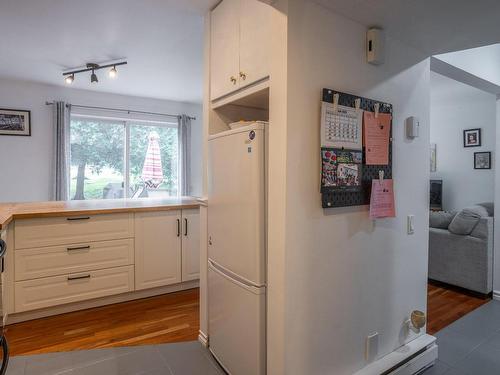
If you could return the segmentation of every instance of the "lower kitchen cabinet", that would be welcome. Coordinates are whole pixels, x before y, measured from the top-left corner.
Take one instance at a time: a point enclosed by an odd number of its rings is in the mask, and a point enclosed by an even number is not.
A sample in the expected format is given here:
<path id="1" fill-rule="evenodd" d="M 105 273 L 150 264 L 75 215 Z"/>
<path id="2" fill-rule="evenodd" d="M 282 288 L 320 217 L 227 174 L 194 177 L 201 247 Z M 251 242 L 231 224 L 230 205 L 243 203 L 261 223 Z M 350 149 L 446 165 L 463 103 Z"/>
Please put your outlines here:
<path id="1" fill-rule="evenodd" d="M 181 237 L 182 231 L 181 214 L 180 210 L 136 213 L 135 218 L 135 289 L 138 290 L 158 287 L 181 282 L 182 278 L 181 273 Z"/>
<path id="2" fill-rule="evenodd" d="M 17 282 L 15 284 L 15 312 L 21 312 L 75 302 L 132 291 L 134 286 L 134 268 L 132 264 L 131 266 L 117 267 L 100 270 L 43 278 Z"/>
<path id="3" fill-rule="evenodd" d="M 182 222 L 183 226 L 182 237 L 182 282 L 199 279 L 200 265 L 200 231 L 199 208 L 194 209 L 182 209 Z"/>
<path id="4" fill-rule="evenodd" d="M 88 300 L 197 280 L 200 272 L 200 231 L 199 208 L 188 208 L 119 214 L 97 214 L 85 216 L 75 216 L 16 220 L 9 228 L 10 234 L 8 240 L 6 229 L 1 232 L 2 238 L 12 245 L 7 258 L 5 295 L 10 296 L 6 302 L 7 310 L 13 313 L 20 313 Z"/>

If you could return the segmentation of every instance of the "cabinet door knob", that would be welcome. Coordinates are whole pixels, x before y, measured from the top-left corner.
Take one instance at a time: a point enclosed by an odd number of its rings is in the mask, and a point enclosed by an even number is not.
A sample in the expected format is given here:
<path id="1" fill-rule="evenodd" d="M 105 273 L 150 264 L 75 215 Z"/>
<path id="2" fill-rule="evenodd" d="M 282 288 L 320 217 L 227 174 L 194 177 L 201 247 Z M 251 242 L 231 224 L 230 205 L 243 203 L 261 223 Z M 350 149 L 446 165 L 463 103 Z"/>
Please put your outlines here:
<path id="1" fill-rule="evenodd" d="M 236 77 L 232 76 L 231 75 L 230 80 L 233 84 L 234 86 L 237 82 L 237 81 Z"/>
<path id="2" fill-rule="evenodd" d="M 239 74 L 241 79 L 244 80 L 246 80 L 246 74 L 244 72 L 240 72 Z"/>

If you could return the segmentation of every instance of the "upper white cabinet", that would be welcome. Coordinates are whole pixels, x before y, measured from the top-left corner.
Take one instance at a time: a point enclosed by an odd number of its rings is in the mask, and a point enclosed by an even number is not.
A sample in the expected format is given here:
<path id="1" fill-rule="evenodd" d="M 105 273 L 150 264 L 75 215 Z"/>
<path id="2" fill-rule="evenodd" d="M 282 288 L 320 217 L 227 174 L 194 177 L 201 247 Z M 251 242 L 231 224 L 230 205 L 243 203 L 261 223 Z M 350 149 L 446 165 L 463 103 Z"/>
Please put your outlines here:
<path id="1" fill-rule="evenodd" d="M 225 0 L 212 11 L 211 20 L 211 39 L 210 56 L 211 97 L 213 99 L 220 97 L 238 88 L 239 66 L 239 10 L 240 0 Z"/>
<path id="2" fill-rule="evenodd" d="M 183 229 L 182 238 L 182 282 L 199 279 L 200 265 L 200 230 L 199 209 L 182 209 L 182 216 Z"/>
<path id="3" fill-rule="evenodd" d="M 138 290 L 167 285 L 181 282 L 181 210 L 135 213 L 135 288 Z"/>
<path id="4" fill-rule="evenodd" d="M 262 79 L 269 76 L 269 65 L 270 47 L 271 29 L 270 31 L 272 8 L 268 5 L 256 0 L 240 0 L 240 71 L 243 76 L 240 75 L 240 83 L 242 87 Z"/>
<path id="5" fill-rule="evenodd" d="M 214 100 L 269 76 L 270 27 L 271 23 L 272 7 L 257 0 L 224 0 L 212 11 L 211 20 L 210 70 L 211 94 L 211 99 Z"/>

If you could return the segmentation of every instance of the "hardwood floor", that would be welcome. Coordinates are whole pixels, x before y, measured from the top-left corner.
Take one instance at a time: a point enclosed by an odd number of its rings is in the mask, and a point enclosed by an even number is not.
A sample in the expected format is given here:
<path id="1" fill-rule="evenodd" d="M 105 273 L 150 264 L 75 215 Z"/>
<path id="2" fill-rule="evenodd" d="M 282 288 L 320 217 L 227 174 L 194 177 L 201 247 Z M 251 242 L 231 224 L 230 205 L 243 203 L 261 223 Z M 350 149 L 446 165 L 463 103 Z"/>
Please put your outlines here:
<path id="1" fill-rule="evenodd" d="M 457 320 L 482 305 L 490 301 L 490 298 L 483 298 L 464 291 L 457 288 L 450 287 L 432 282 L 428 283 L 428 310 L 427 333 L 433 334 Z"/>
<path id="2" fill-rule="evenodd" d="M 199 288 L 189 290 L 128 302 L 60 315 L 6 326 L 6 334 L 10 347 L 11 355 L 19 355 L 101 348 L 197 340 L 199 328 Z M 428 316 L 427 333 L 433 334 L 490 300 L 469 294 L 457 289 L 433 283 L 428 283 Z"/>
<path id="3" fill-rule="evenodd" d="M 7 326 L 6 331 L 6 336 L 9 343 L 11 355 L 19 355 L 101 348 L 174 342 L 196 340 L 198 336 L 199 326 L 199 288 L 128 302 L 54 316 Z"/>

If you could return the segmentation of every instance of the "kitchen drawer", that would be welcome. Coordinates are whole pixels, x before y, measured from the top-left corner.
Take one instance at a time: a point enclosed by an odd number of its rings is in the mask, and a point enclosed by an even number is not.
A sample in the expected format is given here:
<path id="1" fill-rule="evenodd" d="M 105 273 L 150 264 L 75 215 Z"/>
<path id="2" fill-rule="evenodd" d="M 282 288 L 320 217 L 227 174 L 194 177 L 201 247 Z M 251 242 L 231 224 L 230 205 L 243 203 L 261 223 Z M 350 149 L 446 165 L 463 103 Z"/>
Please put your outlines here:
<path id="1" fill-rule="evenodd" d="M 25 281 L 19 281 L 15 283 L 15 311 L 20 312 L 53 306 L 95 298 L 107 296 L 133 291 L 134 287 L 134 266 L 131 265 L 94 271 L 57 276 Z"/>
<path id="2" fill-rule="evenodd" d="M 16 249 L 30 248 L 57 245 L 80 243 L 91 241 L 98 241 L 133 237 L 134 233 L 134 217 L 132 213 L 121 213 L 117 214 L 83 215 L 75 216 L 43 218 L 15 220 L 15 245 Z"/>
<path id="3" fill-rule="evenodd" d="M 15 252 L 15 280 L 18 281 L 53 276 L 61 275 L 121 266 L 130 265 L 134 263 L 134 239 L 122 239 L 106 241 L 54 246 L 19 250 Z"/>

